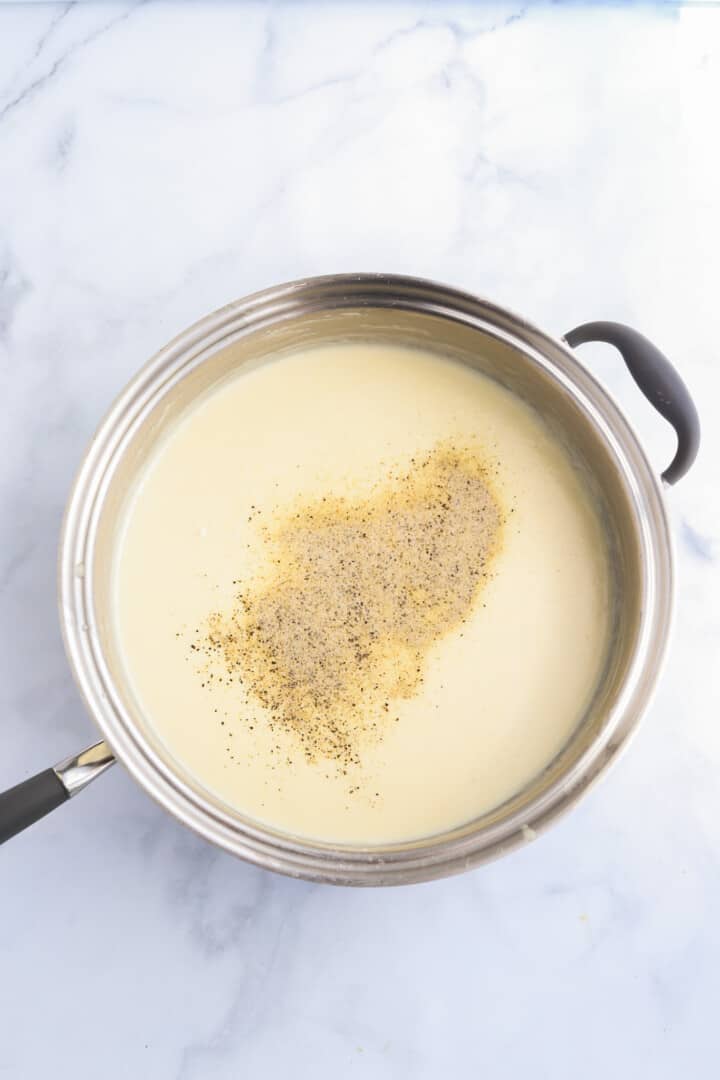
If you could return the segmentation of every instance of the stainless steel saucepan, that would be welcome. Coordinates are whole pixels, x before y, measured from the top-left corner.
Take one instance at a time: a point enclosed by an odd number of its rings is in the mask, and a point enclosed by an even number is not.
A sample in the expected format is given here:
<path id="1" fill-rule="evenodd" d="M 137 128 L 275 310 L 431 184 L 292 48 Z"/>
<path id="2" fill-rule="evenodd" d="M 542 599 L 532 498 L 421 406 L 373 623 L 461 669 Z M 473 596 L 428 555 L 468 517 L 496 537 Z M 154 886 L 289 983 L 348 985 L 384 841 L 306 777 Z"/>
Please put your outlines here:
<path id="1" fill-rule="evenodd" d="M 256 864 L 294 876 L 332 883 L 376 885 L 416 882 L 465 870 L 528 841 L 574 804 L 619 753 L 646 708 L 662 662 L 669 629 L 673 592 L 673 554 L 662 489 L 680 479 L 694 461 L 700 439 L 697 412 L 682 381 L 662 354 L 638 332 L 616 323 L 588 323 L 556 340 L 518 316 L 483 299 L 428 281 L 388 275 L 348 275 L 316 278 L 279 286 L 230 304 L 193 325 L 148 362 L 117 399 L 88 448 L 70 496 L 61 537 L 59 565 L 60 618 L 69 662 L 90 714 L 104 740 L 0 795 L 0 839 L 7 839 L 77 793 L 117 759 L 166 810 L 207 839 Z M 120 514 L 133 481 L 165 431 L 199 394 L 231 373 L 257 366 L 282 349 L 332 341 L 391 341 L 433 349 L 481 370 L 530 402 L 564 443 L 590 483 L 602 515 L 611 551 L 614 595 L 612 645 L 599 687 L 566 747 L 535 780 L 503 805 L 451 832 L 411 843 L 369 847 L 330 845 L 282 833 L 248 819 L 206 790 L 171 756 L 153 731 L 152 717 L 140 714 L 129 693 L 115 641 L 112 613 L 111 565 Z M 614 344 L 645 396 L 676 430 L 677 454 L 659 479 L 623 413 L 573 353 L 574 347 L 591 340 Z"/>

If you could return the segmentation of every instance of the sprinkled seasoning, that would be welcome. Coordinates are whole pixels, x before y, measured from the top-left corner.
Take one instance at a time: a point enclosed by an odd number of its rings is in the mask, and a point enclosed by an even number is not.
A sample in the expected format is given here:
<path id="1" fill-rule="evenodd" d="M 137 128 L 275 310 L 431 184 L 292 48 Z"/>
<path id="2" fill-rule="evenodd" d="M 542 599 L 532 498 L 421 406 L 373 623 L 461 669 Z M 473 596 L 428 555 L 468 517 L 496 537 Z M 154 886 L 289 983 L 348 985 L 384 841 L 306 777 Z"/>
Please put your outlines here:
<path id="1" fill-rule="evenodd" d="M 397 718 L 391 703 L 409 698 L 420 688 L 429 647 L 462 624 L 474 608 L 500 542 L 502 521 L 499 504 L 492 488 L 493 467 L 477 449 L 441 443 L 423 458 L 413 459 L 407 472 L 390 471 L 369 497 L 355 500 L 332 496 L 296 506 L 278 517 L 275 527 L 262 529 L 272 569 L 261 582 L 241 587 L 231 611 L 211 613 L 194 646 L 207 660 L 202 678 L 208 688 L 214 685 L 206 672 L 213 667 L 216 681 L 241 682 L 248 694 L 266 710 L 270 724 L 293 732 L 307 760 L 329 759 L 342 769 L 359 764 L 362 745 L 378 740 Z"/>

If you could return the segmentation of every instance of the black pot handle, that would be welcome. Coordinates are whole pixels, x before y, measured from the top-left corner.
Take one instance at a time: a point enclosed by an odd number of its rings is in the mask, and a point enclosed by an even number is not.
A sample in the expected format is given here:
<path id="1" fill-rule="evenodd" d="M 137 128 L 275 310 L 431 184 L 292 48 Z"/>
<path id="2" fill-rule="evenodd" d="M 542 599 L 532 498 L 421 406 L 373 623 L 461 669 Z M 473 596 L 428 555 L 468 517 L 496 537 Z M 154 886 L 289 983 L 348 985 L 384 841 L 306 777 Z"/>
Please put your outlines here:
<path id="1" fill-rule="evenodd" d="M 71 796 L 53 769 L 49 768 L 24 781 L 0 795 L 0 843 L 4 842 L 58 807 Z"/>
<path id="2" fill-rule="evenodd" d="M 683 381 L 668 360 L 655 345 L 637 331 L 623 324 L 613 322 L 599 321 L 580 325 L 565 335 L 564 340 L 572 347 L 588 342 L 604 342 L 615 346 L 621 354 L 634 380 L 647 399 L 674 428 L 677 436 L 677 451 L 672 461 L 662 474 L 663 481 L 669 485 L 676 483 L 690 468 L 697 455 L 700 436 L 700 425 L 697 410 Z"/>
<path id="3" fill-rule="evenodd" d="M 34 823 L 64 803 L 114 762 L 114 758 L 107 744 L 100 742 L 50 768 L 43 771 L 0 794 L 0 843 L 4 842 Z"/>

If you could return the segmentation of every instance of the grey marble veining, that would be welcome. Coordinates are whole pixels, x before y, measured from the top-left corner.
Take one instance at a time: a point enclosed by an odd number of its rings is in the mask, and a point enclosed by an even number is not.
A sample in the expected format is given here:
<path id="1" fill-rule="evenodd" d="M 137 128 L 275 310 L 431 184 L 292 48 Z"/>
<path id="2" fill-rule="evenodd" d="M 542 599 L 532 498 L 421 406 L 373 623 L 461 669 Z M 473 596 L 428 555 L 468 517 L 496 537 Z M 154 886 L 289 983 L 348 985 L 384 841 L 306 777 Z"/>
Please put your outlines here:
<path id="1" fill-rule="evenodd" d="M 720 9 L 716 4 L 650 5 L 337 3 L 171 3 L 0 6 L 0 361 L 3 401 L 0 441 L 0 788 L 9 785 L 94 740 L 64 660 L 55 611 L 55 547 L 66 493 L 88 437 L 113 396 L 150 353 L 207 310 L 264 285 L 312 273 L 382 269 L 430 276 L 493 297 L 559 334 L 590 318 L 617 318 L 641 328 L 675 359 L 702 409 L 704 444 L 696 468 L 669 496 L 679 556 L 676 628 L 664 676 L 648 718 L 620 763 L 579 808 L 539 841 L 506 859 L 461 878 L 401 890 L 339 891 L 274 877 L 216 852 L 163 814 L 118 767 L 68 806 L 4 847 L 0 855 L 0 1077 L 33 1080 L 48 1076 L 209 1080 L 240 1077 L 509 1078 L 715 1077 L 720 956 L 720 621 L 719 362 L 720 209 L 716 115 L 720 91 Z M 672 455 L 673 438 L 632 385 L 611 348 L 587 345 L 582 354 L 622 404 L 660 470 Z"/>

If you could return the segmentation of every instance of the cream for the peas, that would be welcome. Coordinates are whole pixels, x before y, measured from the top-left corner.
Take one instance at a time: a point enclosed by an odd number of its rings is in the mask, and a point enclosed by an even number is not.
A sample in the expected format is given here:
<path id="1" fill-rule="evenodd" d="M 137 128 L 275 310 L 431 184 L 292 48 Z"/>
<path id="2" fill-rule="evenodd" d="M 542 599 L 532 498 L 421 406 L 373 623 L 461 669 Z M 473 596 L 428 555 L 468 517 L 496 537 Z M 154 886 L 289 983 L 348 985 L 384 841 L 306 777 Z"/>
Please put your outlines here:
<path id="1" fill-rule="evenodd" d="M 202 397 L 168 433 L 148 464 L 127 506 L 116 555 L 115 580 L 118 641 L 136 701 L 169 750 L 201 783 L 243 814 L 292 833 L 326 841 L 373 845 L 427 836 L 469 821 L 516 793 L 552 760 L 578 725 L 601 672 L 608 640 L 608 564 L 601 524 L 571 459 L 530 407 L 489 378 L 431 352 L 380 344 L 336 344 L 285 355 L 247 373 L 239 373 Z"/>

